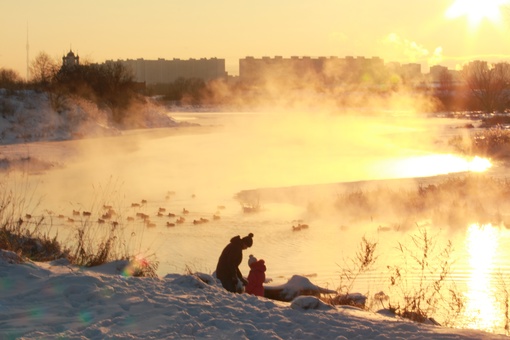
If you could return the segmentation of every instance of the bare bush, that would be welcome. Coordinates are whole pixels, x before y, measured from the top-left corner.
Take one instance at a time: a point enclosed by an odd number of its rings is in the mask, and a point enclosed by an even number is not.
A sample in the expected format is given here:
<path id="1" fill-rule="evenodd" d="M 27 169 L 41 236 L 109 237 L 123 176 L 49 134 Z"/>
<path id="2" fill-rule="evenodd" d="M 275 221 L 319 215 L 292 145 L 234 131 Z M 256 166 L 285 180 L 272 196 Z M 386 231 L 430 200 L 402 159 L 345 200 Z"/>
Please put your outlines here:
<path id="1" fill-rule="evenodd" d="M 340 285 L 338 289 L 339 295 L 351 293 L 354 283 L 359 276 L 369 271 L 375 263 L 378 257 L 374 254 L 377 246 L 377 242 L 372 242 L 366 239 L 366 237 L 362 237 L 362 240 L 356 253 L 354 258 L 350 258 L 344 261 L 344 266 L 342 266 L 340 276 Z"/>
<path id="2" fill-rule="evenodd" d="M 509 96 L 510 64 L 506 63 L 502 63 L 490 64 L 485 61 L 473 61 L 463 67 L 462 75 L 473 96 L 480 102 L 482 109 L 486 112 L 503 111 L 508 106 L 509 100 Z"/>
<path id="3" fill-rule="evenodd" d="M 451 273 L 451 268 L 453 261 L 452 256 L 453 246 L 449 240 L 442 250 L 437 248 L 437 237 L 431 237 L 425 228 L 420 228 L 418 235 L 411 236 L 411 242 L 399 243 L 397 249 L 397 255 L 402 264 L 388 266 L 390 274 L 390 292 L 389 309 L 401 316 L 419 322 L 425 322 L 441 311 L 449 314 L 442 319 L 449 323 L 453 322 L 454 318 L 460 314 L 464 307 L 463 299 L 450 279 Z"/>
<path id="4" fill-rule="evenodd" d="M 507 335 L 510 334 L 510 283 L 502 272 L 498 272 L 496 281 L 497 283 L 497 301 L 503 305 L 504 315 L 504 328 Z"/>
<path id="5" fill-rule="evenodd" d="M 111 219 L 107 228 L 96 220 L 89 219 L 93 212 L 88 212 L 87 217 L 81 220 L 80 226 L 64 240 L 59 236 L 58 232 L 54 232 L 51 218 L 52 213 L 48 212 L 50 218 L 44 214 L 38 215 L 28 211 L 39 206 L 40 202 L 35 201 L 34 195 L 35 191 L 30 186 L 27 181 L 22 179 L 21 182 L 17 181 L 4 182 L 0 183 L 0 249 L 15 252 L 23 258 L 36 261 L 46 261 L 65 258 L 75 265 L 89 267 L 95 266 L 118 260 L 123 260 L 129 263 L 126 269 L 128 275 L 157 277 L 157 268 L 159 263 L 154 255 L 142 255 L 140 248 L 143 233 L 128 232 L 123 224 Z M 108 193 L 115 192 L 115 184 L 110 183 L 104 188 L 100 188 L 101 199 L 112 198 Z M 102 210 L 106 205 L 101 203 L 100 208 L 96 201 L 92 206 L 97 208 L 96 212 L 106 213 Z M 108 213 L 113 217 L 113 212 L 108 208 Z"/>
<path id="6" fill-rule="evenodd" d="M 88 208 L 85 216 L 81 215 L 79 223 L 67 244 L 69 244 L 70 252 L 69 258 L 72 263 L 80 266 L 91 267 L 118 260 L 124 260 L 129 262 L 127 270 L 131 276 L 155 276 L 159 264 L 154 254 L 150 255 L 143 255 L 144 251 L 140 250 L 145 227 L 142 223 L 137 229 L 133 224 L 129 230 L 122 217 L 123 213 L 119 207 L 125 206 L 120 197 L 120 188 L 121 184 L 110 177 L 106 183 L 94 187 L 95 197 Z"/>
<path id="7" fill-rule="evenodd" d="M 21 77 L 17 71 L 11 69 L 1 68 L 0 69 L 0 88 L 1 88 L 12 91 L 14 90 L 18 90 L 23 86 L 23 82 Z"/>
<path id="8" fill-rule="evenodd" d="M 505 179 L 498 179 L 482 174 L 469 174 L 465 175 L 450 176 L 433 184 L 420 184 L 417 189 L 408 189 L 376 188 L 372 189 L 348 191 L 338 194 L 334 204 L 334 209 L 345 217 L 358 222 L 380 218 L 391 220 L 395 229 L 402 230 L 414 228 L 416 222 L 425 220 L 429 220 L 436 225 L 452 228 L 465 225 L 471 220 L 476 220 L 482 223 L 492 223 L 496 224 L 505 223 L 502 219 L 500 212 L 508 208 L 505 198 L 510 192 L 510 182 Z"/>
<path id="9" fill-rule="evenodd" d="M 508 159 L 510 156 L 510 130 L 504 129 L 501 125 L 497 124 L 467 137 L 455 136 L 449 139 L 448 144 L 453 147 L 456 151 L 469 156 L 477 155 L 498 160 Z"/>
<path id="10" fill-rule="evenodd" d="M 32 76 L 32 81 L 40 85 L 45 88 L 50 84 L 58 71 L 58 64 L 57 60 L 51 57 L 45 52 L 40 52 L 30 64 L 30 73 Z"/>
<path id="11" fill-rule="evenodd" d="M 336 296 L 326 299 L 326 302 L 335 305 L 351 305 L 361 308 L 365 308 L 366 297 L 360 294 L 352 294 L 352 290 L 355 283 L 358 278 L 372 269 L 376 262 L 378 257 L 375 254 L 377 242 L 372 242 L 363 237 L 354 259 L 352 258 L 345 260 L 340 272 L 340 282 Z"/>
<path id="12" fill-rule="evenodd" d="M 34 200 L 34 190 L 25 178 L 19 179 L 13 179 L 9 182 L 4 182 L 0 183 L 0 248 L 6 250 L 12 251 L 25 258 L 32 260 L 44 261 L 53 260 L 58 258 L 67 256 L 68 250 L 57 241 L 57 235 L 51 232 L 51 225 L 47 225 L 43 215 L 35 216 L 29 209 L 40 204 Z"/>

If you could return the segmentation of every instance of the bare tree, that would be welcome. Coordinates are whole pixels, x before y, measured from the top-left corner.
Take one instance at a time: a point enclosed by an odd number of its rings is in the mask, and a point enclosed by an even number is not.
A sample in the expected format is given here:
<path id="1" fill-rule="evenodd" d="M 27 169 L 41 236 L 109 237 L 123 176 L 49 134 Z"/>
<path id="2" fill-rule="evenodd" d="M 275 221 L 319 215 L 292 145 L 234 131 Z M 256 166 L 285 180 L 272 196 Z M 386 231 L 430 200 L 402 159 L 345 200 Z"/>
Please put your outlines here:
<path id="1" fill-rule="evenodd" d="M 454 98 L 455 86 L 453 76 L 451 72 L 445 68 L 438 73 L 436 81 L 437 81 L 437 86 L 435 89 L 435 96 L 441 103 L 443 108 L 447 110 L 454 110 Z"/>
<path id="2" fill-rule="evenodd" d="M 0 68 L 0 88 L 12 89 L 18 87 L 23 81 L 19 73 L 12 69 Z"/>
<path id="3" fill-rule="evenodd" d="M 452 91 L 454 86 L 454 81 L 452 73 L 447 69 L 442 69 L 439 74 L 439 88 L 444 91 Z"/>
<path id="4" fill-rule="evenodd" d="M 58 71 L 59 68 L 57 60 L 51 58 L 48 54 L 44 52 L 40 52 L 31 63 L 30 68 L 30 74 L 32 74 L 32 81 L 40 83 L 44 85 L 49 84 L 50 82 Z"/>
<path id="5" fill-rule="evenodd" d="M 468 87 L 472 94 L 479 102 L 483 110 L 487 112 L 502 111 L 507 107 L 510 97 L 510 64 L 506 63 L 489 64 L 485 61 L 474 61 L 464 66 L 462 71 L 462 75 Z"/>

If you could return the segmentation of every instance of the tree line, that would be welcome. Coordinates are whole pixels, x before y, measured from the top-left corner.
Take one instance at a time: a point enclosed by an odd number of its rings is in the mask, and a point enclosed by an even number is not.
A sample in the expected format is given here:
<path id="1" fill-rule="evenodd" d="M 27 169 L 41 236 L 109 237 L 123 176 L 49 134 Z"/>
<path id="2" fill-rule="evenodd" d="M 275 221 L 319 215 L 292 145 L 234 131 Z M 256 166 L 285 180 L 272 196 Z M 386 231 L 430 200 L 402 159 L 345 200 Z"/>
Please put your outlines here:
<path id="1" fill-rule="evenodd" d="M 122 122 L 126 109 L 135 101 L 143 101 L 145 96 L 157 96 L 161 101 L 175 105 L 189 104 L 196 105 L 247 105 L 269 99 L 273 96 L 281 96 L 288 91 L 304 89 L 336 97 L 339 105 L 353 105 L 352 101 L 345 100 L 353 93 L 361 93 L 365 96 L 382 96 L 405 89 L 411 90 L 434 99 L 436 111 L 464 111 L 505 112 L 510 109 L 510 64 L 506 62 L 494 63 L 483 61 L 474 61 L 465 65 L 460 73 L 460 81 L 445 69 L 435 84 L 423 84 L 412 87 L 403 79 L 379 86 L 366 86 L 366 83 L 360 84 L 347 83 L 340 80 L 334 84 L 325 84 L 308 79 L 289 85 L 289 82 L 271 82 L 272 86 L 268 86 L 268 79 L 263 83 L 244 82 L 238 79 L 234 81 L 223 79 L 207 81 L 197 78 L 180 78 L 170 83 L 145 85 L 136 83 L 130 71 L 120 63 L 111 63 L 99 64 L 85 63 L 69 68 L 61 67 L 58 62 L 42 51 L 30 64 L 31 81 L 24 81 L 16 71 L 0 67 L 0 87 L 8 90 L 31 89 L 48 91 L 57 110 L 61 104 L 62 100 L 68 96 L 76 95 L 94 102 L 101 107 L 105 107 L 111 110 L 114 121 Z M 274 94 L 274 83 L 280 86 Z M 364 100 L 360 100 L 356 105 L 363 105 Z"/>
<path id="2" fill-rule="evenodd" d="M 12 91 L 24 89 L 47 92 L 52 106 L 58 112 L 62 112 L 66 107 L 66 99 L 76 96 L 93 102 L 100 108 L 110 110 L 112 119 L 118 123 L 122 123 L 130 105 L 137 101 L 143 101 L 143 94 L 138 89 L 137 84 L 129 71 L 119 63 L 105 64 L 98 64 L 88 63 L 76 65 L 69 67 L 60 66 L 58 62 L 45 53 L 41 51 L 31 63 L 29 68 L 31 76 L 30 81 L 24 81 L 17 72 L 9 69 L 0 68 L 0 87 Z"/>

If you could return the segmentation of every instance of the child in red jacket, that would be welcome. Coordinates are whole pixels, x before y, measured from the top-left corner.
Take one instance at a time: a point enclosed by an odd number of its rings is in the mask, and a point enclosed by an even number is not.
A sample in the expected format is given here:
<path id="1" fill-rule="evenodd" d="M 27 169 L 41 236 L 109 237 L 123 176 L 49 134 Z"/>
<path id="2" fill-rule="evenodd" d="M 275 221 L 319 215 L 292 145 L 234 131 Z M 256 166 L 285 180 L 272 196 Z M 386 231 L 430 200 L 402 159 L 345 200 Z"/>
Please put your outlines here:
<path id="1" fill-rule="evenodd" d="M 266 268 L 264 260 L 257 260 L 252 254 L 249 257 L 248 263 L 250 270 L 248 277 L 248 283 L 245 288 L 246 293 L 258 296 L 264 296 L 264 289 L 263 284 L 266 278 L 265 275 Z"/>

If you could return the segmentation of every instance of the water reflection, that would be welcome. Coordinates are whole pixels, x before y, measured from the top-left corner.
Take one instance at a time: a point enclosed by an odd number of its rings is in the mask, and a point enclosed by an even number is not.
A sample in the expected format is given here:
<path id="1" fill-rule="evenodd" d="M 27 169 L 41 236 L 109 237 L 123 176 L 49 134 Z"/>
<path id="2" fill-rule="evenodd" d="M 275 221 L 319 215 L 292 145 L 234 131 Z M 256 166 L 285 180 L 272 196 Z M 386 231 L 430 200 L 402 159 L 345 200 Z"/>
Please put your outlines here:
<path id="1" fill-rule="evenodd" d="M 482 329 L 488 331 L 495 331 L 502 320 L 501 313 L 495 306 L 497 306 L 496 300 L 497 294 L 493 278 L 495 271 L 495 258 L 498 250 L 499 242 L 499 234 L 498 229 L 489 224 L 487 225 L 482 225 L 472 224 L 467 231 L 466 246 L 469 256 L 469 264 L 471 271 L 471 275 L 467 281 L 466 302 L 466 308 L 465 315 L 468 328 Z"/>
<path id="2" fill-rule="evenodd" d="M 423 177 L 444 174 L 470 171 L 471 172 L 481 172 L 485 171 L 491 167 L 491 163 L 488 159 L 479 157 L 468 158 L 457 155 L 447 154 L 430 154 L 430 155 L 406 157 L 398 160 L 392 160 L 389 166 L 391 170 L 391 177 L 397 178 L 418 177 Z"/>

